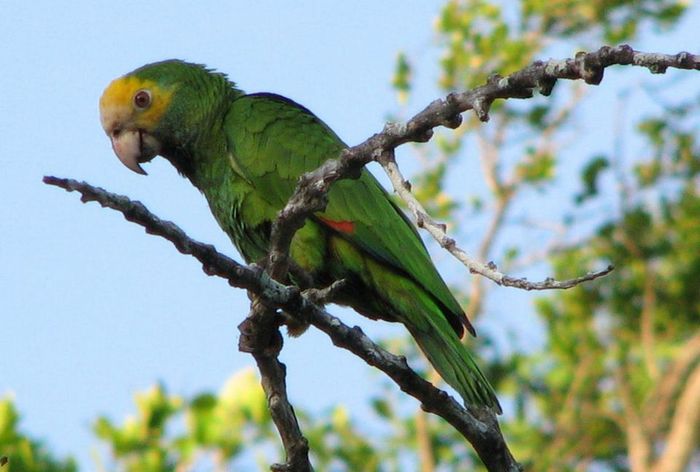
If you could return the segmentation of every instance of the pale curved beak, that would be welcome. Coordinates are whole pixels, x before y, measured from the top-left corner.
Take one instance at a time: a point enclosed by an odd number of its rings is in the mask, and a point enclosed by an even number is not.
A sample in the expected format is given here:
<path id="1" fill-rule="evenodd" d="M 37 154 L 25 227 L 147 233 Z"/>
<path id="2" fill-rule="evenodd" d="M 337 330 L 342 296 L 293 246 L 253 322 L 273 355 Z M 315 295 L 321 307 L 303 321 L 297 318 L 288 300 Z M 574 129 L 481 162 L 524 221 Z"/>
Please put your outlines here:
<path id="1" fill-rule="evenodd" d="M 160 152 L 160 145 L 154 137 L 140 129 L 115 129 L 110 134 L 113 149 L 120 161 L 129 169 L 136 173 L 143 175 L 147 174 L 140 164 L 149 161 Z"/>

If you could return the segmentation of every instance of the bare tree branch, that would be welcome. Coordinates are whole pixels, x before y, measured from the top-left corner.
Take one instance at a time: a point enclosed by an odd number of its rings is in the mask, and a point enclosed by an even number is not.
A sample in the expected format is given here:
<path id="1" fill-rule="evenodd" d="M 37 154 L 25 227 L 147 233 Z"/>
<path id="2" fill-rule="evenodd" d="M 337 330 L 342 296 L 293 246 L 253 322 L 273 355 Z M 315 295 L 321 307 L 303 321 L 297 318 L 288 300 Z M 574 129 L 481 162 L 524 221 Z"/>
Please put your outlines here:
<path id="1" fill-rule="evenodd" d="M 428 414 L 423 410 L 417 410 L 415 418 L 415 424 L 417 444 L 418 449 L 417 454 L 419 458 L 420 468 L 419 467 L 420 472 L 435 472 L 435 460 L 429 427 L 428 424 Z"/>
<path id="2" fill-rule="evenodd" d="M 547 450 L 546 455 L 548 459 L 545 463 L 549 469 L 554 470 L 566 469 L 563 465 L 568 458 L 566 453 L 572 450 L 571 444 L 580 444 L 584 435 L 580 430 L 580 425 L 578 420 L 582 407 L 580 399 L 580 392 L 589 381 L 593 363 L 593 356 L 583 343 L 578 346 L 580 360 L 576 366 L 572 376 L 572 381 L 569 385 L 565 395 L 561 400 L 559 410 L 554 417 L 554 424 L 552 430 L 557 432 Z"/>
<path id="3" fill-rule="evenodd" d="M 249 315 L 239 326 L 241 336 L 239 340 L 239 351 L 251 353 L 255 360 L 261 375 L 261 383 L 267 399 L 268 407 L 272 418 L 279 432 L 287 456 L 285 464 L 273 464 L 271 468 L 273 472 L 313 472 L 313 468 L 309 460 L 309 448 L 307 439 L 303 436 L 292 406 L 288 399 L 286 387 L 286 367 L 277 359 L 283 345 L 282 337 L 275 322 L 276 316 L 276 310 L 257 295 L 251 294 L 251 311 Z"/>
<path id="4" fill-rule="evenodd" d="M 691 373 L 677 403 L 671 424 L 671 428 L 667 437 L 665 449 L 652 469 L 653 472 L 682 472 L 686 467 L 693 451 L 697 446 L 697 440 L 700 422 L 700 365 L 697 365 Z"/>
<path id="5" fill-rule="evenodd" d="M 614 378 L 619 397 L 622 403 L 622 408 L 624 415 L 622 426 L 626 433 L 630 467 L 633 472 L 646 472 L 648 469 L 649 458 L 651 457 L 651 446 L 648 434 L 644 427 L 643 418 L 641 417 L 639 409 L 635 403 L 631 389 L 628 380 L 627 363 L 625 359 L 621 359 L 620 366 L 614 370 Z"/>
<path id="6" fill-rule="evenodd" d="M 671 417 L 671 412 L 674 405 L 674 400 L 682 387 L 689 370 L 700 360 L 700 333 L 697 333 L 686 341 L 679 349 L 679 354 L 667 368 L 665 373 L 661 377 L 652 394 L 649 395 L 647 407 L 651 413 L 647 415 L 647 431 L 662 431 Z"/>
<path id="7" fill-rule="evenodd" d="M 365 335 L 359 327 L 351 328 L 309 301 L 298 288 L 282 285 L 257 266 L 245 266 L 216 251 L 214 247 L 191 239 L 174 223 L 162 220 L 154 215 L 141 203 L 90 185 L 84 182 L 53 177 L 44 177 L 45 183 L 81 193 L 83 202 L 94 201 L 105 207 L 121 212 L 127 220 L 144 227 L 147 233 L 162 237 L 170 241 L 181 253 L 195 257 L 202 265 L 206 274 L 225 278 L 231 286 L 247 289 L 256 294 L 264 303 L 300 316 L 328 335 L 334 344 L 352 352 L 369 364 L 376 367 L 392 378 L 402 390 L 420 401 L 423 409 L 442 417 L 470 442 L 488 469 L 492 471 L 517 471 L 522 470 L 508 449 L 494 414 L 486 409 L 471 408 L 467 410 L 445 392 L 438 389 L 415 373 L 408 365 L 405 358 L 387 352 Z M 314 291 L 316 295 L 328 294 L 323 291 Z M 241 329 L 250 335 L 246 326 Z M 293 455 L 288 449 L 288 459 Z"/>
<path id="8" fill-rule="evenodd" d="M 505 216 L 516 193 L 517 184 L 504 184 L 499 173 L 499 165 L 500 156 L 497 150 L 502 147 L 507 120 L 502 118 L 498 123 L 493 142 L 487 139 L 484 132 L 477 132 L 476 134 L 483 174 L 488 187 L 495 200 L 495 206 L 491 215 L 482 239 L 477 249 L 475 262 L 487 260 L 488 255 L 503 224 Z M 477 278 L 471 286 L 469 296 L 469 303 L 467 311 L 471 316 L 478 316 L 481 311 L 485 293 L 484 282 L 481 278 Z M 438 230 L 444 226 L 438 225 Z"/>
<path id="9" fill-rule="evenodd" d="M 646 369 L 651 379 L 654 383 L 658 383 L 660 374 L 655 353 L 655 326 L 656 302 L 657 298 L 656 294 L 657 278 L 653 261 L 643 265 L 643 299 L 640 317 L 640 336 Z M 642 256 L 640 254 L 640 260 L 644 260 Z"/>
<path id="10" fill-rule="evenodd" d="M 273 464 L 272 470 L 276 472 L 297 471 L 313 471 L 308 456 L 308 442 L 302 435 L 292 407 L 287 398 L 284 366 L 276 359 L 282 346 L 282 339 L 274 320 L 276 311 L 264 303 L 273 300 L 278 305 L 298 295 L 298 290 L 285 287 L 273 281 L 261 269 L 243 266 L 216 251 L 215 247 L 192 240 L 174 223 L 160 219 L 149 211 L 144 205 L 125 196 L 116 195 L 83 182 L 46 176 L 43 181 L 48 184 L 58 186 L 69 191 L 79 191 L 83 202 L 95 201 L 105 207 L 120 211 L 127 220 L 138 224 L 145 228 L 146 232 L 167 239 L 183 254 L 192 255 L 200 261 L 206 274 L 225 278 L 230 285 L 246 289 L 253 293 L 250 316 L 238 327 L 241 333 L 239 349 L 252 354 L 261 373 L 262 385 L 267 397 L 269 410 L 281 437 L 287 456 L 287 464 Z"/>
<path id="11" fill-rule="evenodd" d="M 296 231 L 303 226 L 305 219 L 312 214 L 325 208 L 326 196 L 331 184 L 340 179 L 357 177 L 363 166 L 372 161 L 379 161 L 385 156 L 391 155 L 396 147 L 409 142 L 425 142 L 431 139 L 434 127 L 443 126 L 454 129 L 462 123 L 461 113 L 472 109 L 480 120 L 487 121 L 491 104 L 497 99 L 520 98 L 531 98 L 536 90 L 545 95 L 549 95 L 558 79 L 583 80 L 589 84 L 597 85 L 601 82 L 606 68 L 612 65 L 634 65 L 648 68 L 653 73 L 664 73 L 669 67 L 700 70 L 700 56 L 684 52 L 674 55 L 638 52 L 626 44 L 615 47 L 604 46 L 592 53 L 579 52 L 574 58 L 563 60 L 537 61 L 524 69 L 504 77 L 493 75 L 486 84 L 466 92 L 449 94 L 445 99 L 435 100 L 406 123 L 387 124 L 382 132 L 374 135 L 359 145 L 344 150 L 338 159 L 328 160 L 319 168 L 302 176 L 293 195 L 273 225 L 272 230 L 269 260 L 274 269 L 271 273 L 275 276 L 285 273 L 291 241 Z M 533 284 L 523 279 L 512 278 L 493 270 L 487 265 L 471 260 L 462 250 L 461 259 L 471 270 L 494 280 L 499 284 L 532 290 L 570 287 L 607 274 L 612 268 L 563 282 L 547 280 Z M 452 247 L 455 241 L 445 237 L 437 241 L 444 247 Z M 404 178 L 397 191 L 406 185 Z"/>

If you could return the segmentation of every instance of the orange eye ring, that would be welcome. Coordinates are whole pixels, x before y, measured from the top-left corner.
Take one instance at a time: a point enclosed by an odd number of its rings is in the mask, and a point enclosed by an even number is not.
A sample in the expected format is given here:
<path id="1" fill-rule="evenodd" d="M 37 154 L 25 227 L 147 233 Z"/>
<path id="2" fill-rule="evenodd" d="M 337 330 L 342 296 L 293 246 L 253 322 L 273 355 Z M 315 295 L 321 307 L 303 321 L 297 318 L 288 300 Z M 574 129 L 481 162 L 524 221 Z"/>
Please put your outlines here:
<path id="1" fill-rule="evenodd" d="M 151 91 L 144 89 L 137 91 L 134 95 L 133 102 L 135 107 L 142 110 L 147 108 L 151 105 L 152 99 Z"/>

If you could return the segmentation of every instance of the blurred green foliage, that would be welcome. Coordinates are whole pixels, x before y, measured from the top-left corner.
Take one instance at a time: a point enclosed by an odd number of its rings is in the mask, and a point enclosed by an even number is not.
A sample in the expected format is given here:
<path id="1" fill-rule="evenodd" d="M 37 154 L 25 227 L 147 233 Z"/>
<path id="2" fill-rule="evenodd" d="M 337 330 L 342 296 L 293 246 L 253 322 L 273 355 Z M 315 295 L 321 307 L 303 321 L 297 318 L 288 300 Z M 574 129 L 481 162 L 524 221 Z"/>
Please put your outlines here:
<path id="1" fill-rule="evenodd" d="M 550 98 L 500 102 L 492 108 L 488 127 L 469 116 L 458 130 L 437 134 L 444 142 L 419 151 L 423 166 L 414 184 L 415 193 L 437 217 L 453 222 L 452 230 L 460 229 L 459 220 L 483 225 L 483 239 L 477 243 L 476 257 L 514 267 L 537 251 L 512 233 L 506 222 L 514 207 L 536 206 L 529 188 L 546 198 L 559 198 L 563 232 L 576 226 L 574 243 L 555 243 L 546 253 L 552 276 L 565 280 L 613 264 L 618 268 L 607 278 L 569 290 L 537 297 L 534 308 L 544 333 L 544 343 L 533 345 L 513 334 L 514 342 L 530 348 L 494 350 L 494 344 L 482 338 L 482 349 L 489 354 L 488 376 L 496 382 L 502 399 L 513 406 L 501 423 L 514 454 L 530 470 L 643 470 L 683 471 L 698 463 L 698 417 L 682 418 L 689 404 L 681 405 L 681 398 L 700 398 L 690 379 L 700 374 L 700 208 L 698 204 L 700 151 L 697 141 L 700 105 L 696 89 L 676 86 L 673 104 L 657 98 L 658 114 L 638 118 L 636 141 L 642 151 L 627 162 L 620 144 L 608 154 L 598 153 L 579 161 L 580 189 L 553 185 L 582 137 L 573 131 L 572 118 L 584 96 L 576 84 L 559 83 Z M 482 0 L 455 0 L 447 3 L 436 24 L 442 49 L 440 87 L 446 92 L 479 86 L 493 73 L 505 75 L 547 55 L 550 47 L 597 48 L 602 44 L 634 40 L 641 32 L 671 28 L 686 10 L 685 1 L 539 1 L 501 2 Z M 432 203 L 445 191 L 446 176 L 462 172 L 460 159 L 469 146 L 480 162 L 483 175 L 469 177 L 485 182 L 480 191 L 474 183 L 461 194 L 450 193 L 450 206 L 441 211 Z M 481 314 L 486 289 L 478 279 L 464 296 L 472 316 Z M 454 464 L 436 448 L 429 454 L 434 470 L 452 470 Z M 536 218 L 537 209 L 529 208 L 518 219 Z M 686 419 L 693 434 L 676 434 Z M 447 428 L 422 433 L 449 437 Z M 467 241 L 473 230 L 457 240 Z M 613 106 L 606 113 L 617 114 Z"/>
<path id="2" fill-rule="evenodd" d="M 94 425 L 95 434 L 109 446 L 113 460 L 118 465 L 117 470 L 140 471 L 190 470 L 204 463 L 217 470 L 228 470 L 228 464 L 242 454 L 248 446 L 269 441 L 272 437 L 266 400 L 258 379 L 252 369 L 246 369 L 232 376 L 224 386 L 219 394 L 203 393 L 188 400 L 169 394 L 164 386 L 157 385 L 148 390 L 135 395 L 137 413 L 119 425 L 104 417 L 99 418 Z"/>
<path id="3" fill-rule="evenodd" d="M 0 471 L 5 472 L 73 472 L 77 471 L 76 463 L 72 458 L 60 459 L 53 457 L 43 444 L 39 441 L 32 439 L 19 429 L 20 416 L 11 397 L 0 398 Z"/>
<path id="4" fill-rule="evenodd" d="M 571 278 L 611 262 L 618 268 L 607 278 L 537 301 L 537 311 L 544 324 L 547 337 L 545 346 L 526 361 L 526 375 L 519 378 L 515 391 L 518 403 L 530 407 L 520 409 L 515 427 L 518 433 L 510 443 L 521 450 L 520 457 L 529 461 L 534 470 L 574 470 L 582 464 L 606 465 L 609 470 L 630 470 L 630 461 L 645 470 L 659 459 L 668 443 L 673 418 L 679 411 L 680 393 L 691 386 L 686 382 L 700 361 L 700 291 L 698 287 L 700 268 L 700 192 L 697 183 L 700 148 L 694 145 L 685 166 L 677 166 L 675 157 L 683 143 L 670 134 L 663 144 L 675 150 L 666 157 L 675 165 L 660 167 L 656 183 L 674 183 L 671 195 L 661 191 L 643 194 L 649 183 L 641 174 L 627 191 L 634 196 L 625 204 L 619 217 L 601 224 L 591 237 L 584 242 L 555 254 L 550 258 L 557 278 Z M 662 470 L 685 470 L 698 447 L 692 436 L 677 441 L 689 441 L 687 455 L 676 467 Z M 654 146 L 649 142 L 651 156 L 638 165 L 645 166 L 654 160 Z M 599 167 L 600 158 L 595 156 L 590 163 Z M 582 175 L 584 181 L 590 178 L 587 166 Z M 642 439 L 632 437 L 631 430 L 635 430 Z M 511 424 L 506 422 L 505 430 L 510 432 Z"/>

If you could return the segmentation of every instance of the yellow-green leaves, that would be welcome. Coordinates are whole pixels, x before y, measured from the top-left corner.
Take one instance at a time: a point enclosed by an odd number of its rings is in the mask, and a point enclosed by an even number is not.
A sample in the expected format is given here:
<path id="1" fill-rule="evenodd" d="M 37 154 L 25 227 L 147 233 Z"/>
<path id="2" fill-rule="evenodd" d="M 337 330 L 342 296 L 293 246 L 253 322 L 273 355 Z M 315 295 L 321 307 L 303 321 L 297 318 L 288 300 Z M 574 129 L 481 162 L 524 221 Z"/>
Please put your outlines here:
<path id="1" fill-rule="evenodd" d="M 194 465 L 204 455 L 209 454 L 214 462 L 222 466 L 243 452 L 246 447 L 270 436 L 270 418 L 266 406 L 266 400 L 258 378 L 251 367 L 233 375 L 226 383 L 219 395 L 203 393 L 188 401 L 180 396 L 169 394 L 163 386 L 157 385 L 135 395 L 136 414 L 128 417 L 121 426 L 106 418 L 99 418 L 94 427 L 97 436 L 109 444 L 115 459 L 128 471 L 158 471 Z M 185 426 L 184 431 L 177 434 L 172 434 L 172 424 L 183 421 Z"/>
<path id="2" fill-rule="evenodd" d="M 32 439 L 19 430 L 20 417 L 11 395 L 0 397 L 0 471 L 5 472 L 77 472 L 76 462 L 71 458 L 60 460 L 55 458 L 48 453 L 44 445 L 39 441 Z"/>
<path id="3" fill-rule="evenodd" d="M 481 85 L 491 73 L 506 74 L 528 63 L 540 47 L 529 35 L 518 36 L 512 32 L 512 25 L 506 20 L 506 16 L 502 8 L 494 3 L 484 0 L 453 0 L 446 4 L 436 24 L 436 28 L 444 45 L 444 52 L 441 60 L 442 72 L 438 84 L 445 90 L 466 89 Z"/>
<path id="4" fill-rule="evenodd" d="M 528 148 L 526 158 L 519 162 L 516 169 L 516 174 L 521 181 L 533 184 L 537 184 L 542 183 L 554 177 L 556 161 L 554 155 L 542 149 Z"/>
<path id="5" fill-rule="evenodd" d="M 411 73 L 411 66 L 405 53 L 401 52 L 398 56 L 395 67 L 394 75 L 392 79 L 392 86 L 397 91 L 399 100 L 400 103 L 405 104 L 408 98 L 408 95 L 411 89 L 411 82 L 412 78 Z"/>

